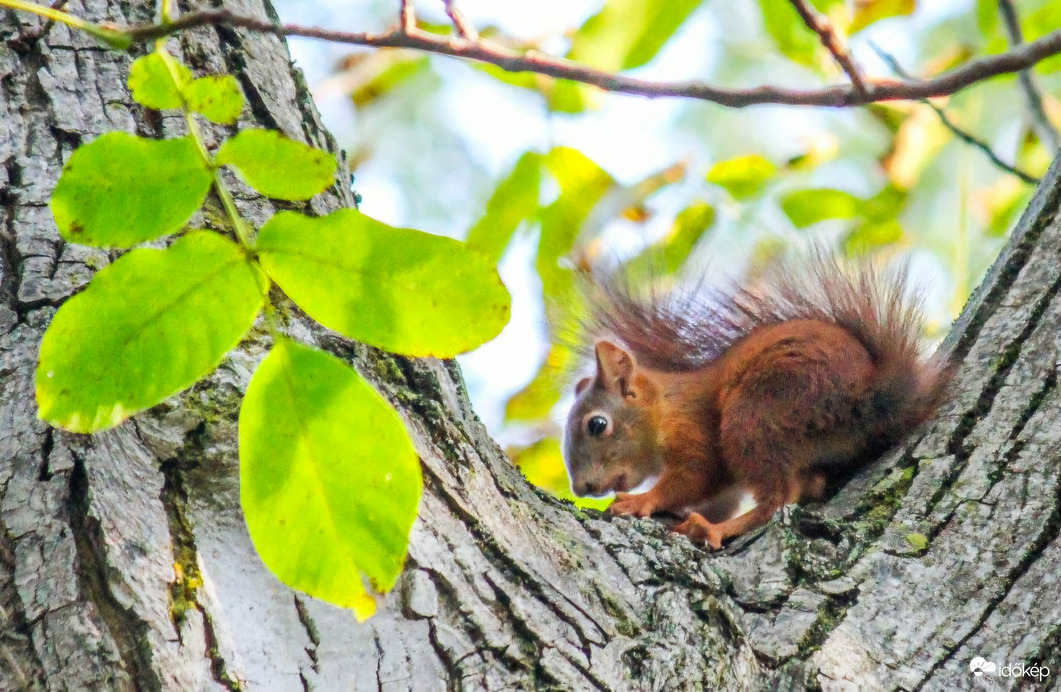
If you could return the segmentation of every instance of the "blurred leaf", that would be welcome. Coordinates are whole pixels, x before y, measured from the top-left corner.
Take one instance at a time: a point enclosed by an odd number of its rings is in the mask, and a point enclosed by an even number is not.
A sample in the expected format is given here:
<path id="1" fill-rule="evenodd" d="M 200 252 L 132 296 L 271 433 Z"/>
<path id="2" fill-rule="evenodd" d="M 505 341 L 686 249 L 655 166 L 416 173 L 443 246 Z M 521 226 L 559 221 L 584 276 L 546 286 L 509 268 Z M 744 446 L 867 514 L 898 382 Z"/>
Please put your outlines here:
<path id="1" fill-rule="evenodd" d="M 157 140 L 138 137 L 121 132 L 109 132 L 75 150 L 65 165 L 50 201 L 50 206 L 61 234 L 67 241 L 100 247 L 124 247 L 158 238 L 181 229 L 202 204 L 213 181 L 213 175 L 192 137 Z"/>
<path id="2" fill-rule="evenodd" d="M 348 70 L 348 74 L 352 75 L 350 86 L 350 96 L 356 108 L 364 108 L 410 80 L 417 75 L 430 69 L 430 60 L 428 56 L 402 50 L 385 50 L 373 54 L 357 64 L 355 68 Z"/>
<path id="3" fill-rule="evenodd" d="M 337 171 L 337 160 L 332 154 L 287 138 L 275 130 L 255 129 L 245 129 L 223 143 L 216 156 L 216 164 L 234 166 L 244 181 L 259 193 L 270 198 L 295 201 L 309 199 L 334 184 Z"/>
<path id="4" fill-rule="evenodd" d="M 533 421 L 546 418 L 561 397 L 567 384 L 566 380 L 578 355 L 570 349 L 560 344 L 554 344 L 532 381 L 508 400 L 505 407 L 505 421 Z"/>
<path id="5" fill-rule="evenodd" d="M 593 88 L 586 85 L 568 80 L 552 80 L 546 84 L 547 103 L 551 112 L 573 114 L 582 113 L 594 103 L 593 94 Z"/>
<path id="6" fill-rule="evenodd" d="M 844 238 L 842 246 L 844 253 L 848 256 L 853 256 L 865 254 L 879 247 L 897 242 L 902 238 L 903 232 L 898 220 L 892 219 L 879 222 L 867 222 L 857 227 Z"/>
<path id="7" fill-rule="evenodd" d="M 541 211 L 541 233 L 536 264 L 546 297 L 555 300 L 570 294 L 573 285 L 573 274 L 571 270 L 559 266 L 559 260 L 570 252 L 588 216 L 602 197 L 614 184 L 613 178 L 581 152 L 567 147 L 559 147 L 552 150 L 545 159 L 545 163 L 560 187 L 560 195 L 554 202 Z"/>
<path id="8" fill-rule="evenodd" d="M 848 33 L 852 35 L 872 24 L 883 19 L 896 16 L 912 14 L 916 8 L 916 0 L 856 0 L 855 11 Z"/>
<path id="9" fill-rule="evenodd" d="M 716 217 L 715 208 L 704 202 L 695 202 L 677 215 L 671 229 L 664 239 L 643 251 L 626 263 L 624 272 L 634 282 L 651 277 L 670 274 L 678 270 L 705 233 L 714 223 Z"/>
<path id="10" fill-rule="evenodd" d="M 1011 175 L 1000 178 L 988 189 L 974 196 L 971 201 L 976 205 L 986 221 L 986 234 L 991 237 L 1003 237 L 1013 226 L 1035 191 Z"/>
<path id="11" fill-rule="evenodd" d="M 752 154 L 718 162 L 711 168 L 707 175 L 706 180 L 727 189 L 735 199 L 744 199 L 757 195 L 765 184 L 776 174 L 777 168 L 773 163 L 760 155 Z"/>
<path id="12" fill-rule="evenodd" d="M 538 209 L 539 203 L 542 155 L 529 150 L 521 156 L 507 177 L 499 183 L 488 203 L 484 215 L 468 232 L 467 241 L 468 245 L 495 263 L 499 262 L 513 234 L 521 222 L 533 216 Z"/>
<path id="13" fill-rule="evenodd" d="M 331 355 L 281 338 L 255 371 L 240 410 L 239 425 L 240 490 L 242 509 L 255 547 L 267 567 L 287 585 L 334 604 L 353 609 L 358 621 L 373 615 L 376 604 L 363 585 L 365 576 L 375 591 L 391 590 L 401 573 L 423 486 L 417 454 L 397 412 L 348 365 Z"/>
<path id="14" fill-rule="evenodd" d="M 562 499 L 572 501 L 577 507 L 594 509 L 603 511 L 613 502 L 613 498 L 577 498 L 571 491 L 563 460 L 559 441 L 555 438 L 546 438 L 520 450 L 506 450 L 507 454 L 512 458 L 529 482 L 554 494 Z"/>
<path id="15" fill-rule="evenodd" d="M 847 192 L 834 189 L 819 189 L 796 190 L 781 198 L 781 208 L 797 228 L 803 228 L 827 219 L 847 219 L 855 217 L 859 212 L 860 199 Z"/>
<path id="16" fill-rule="evenodd" d="M 885 220 L 896 219 L 900 212 L 904 209 L 908 193 L 904 190 L 891 185 L 887 185 L 874 196 L 866 199 L 860 203 L 860 213 L 866 219 L 877 222 Z"/>
<path id="17" fill-rule="evenodd" d="M 417 356 L 451 357 L 481 345 L 498 334 L 509 320 L 510 298 L 493 264 L 460 241 L 411 229 L 394 228 L 370 218 L 353 209 L 342 209 L 319 219 L 288 211 L 277 212 L 260 230 L 255 248 L 265 271 L 298 306 L 320 323 L 349 337 L 398 353 Z"/>
<path id="18" fill-rule="evenodd" d="M 626 70 L 642 66 L 651 60 L 699 5 L 701 0 L 674 0 L 670 2 L 659 2 L 655 0 L 609 0 L 597 14 L 589 18 L 574 34 L 568 59 L 585 63 L 606 71 Z"/>
<path id="19" fill-rule="evenodd" d="M 107 429 L 183 390 L 214 370 L 250 327 L 263 304 L 266 280 L 237 244 L 215 232 L 190 232 L 165 249 L 140 248 L 130 251 L 99 272 L 84 291 L 70 298 L 59 308 L 42 341 L 36 381 L 39 416 L 50 423 L 82 434 Z"/>

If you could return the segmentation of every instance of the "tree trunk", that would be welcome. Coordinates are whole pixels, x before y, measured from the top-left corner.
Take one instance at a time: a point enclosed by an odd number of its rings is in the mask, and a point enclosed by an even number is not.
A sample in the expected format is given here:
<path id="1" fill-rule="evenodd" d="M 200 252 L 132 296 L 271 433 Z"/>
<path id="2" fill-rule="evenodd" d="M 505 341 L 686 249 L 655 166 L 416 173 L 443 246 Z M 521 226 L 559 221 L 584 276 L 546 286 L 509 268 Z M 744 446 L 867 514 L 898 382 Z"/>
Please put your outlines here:
<path id="1" fill-rule="evenodd" d="M 56 307 L 111 256 L 62 242 L 46 203 L 62 166 L 77 143 L 114 128 L 154 137 L 183 131 L 181 118 L 146 111 L 133 103 L 124 84 L 131 57 L 103 49 L 87 36 L 0 9 L 0 485 L 0 689 L 335 689 L 758 689 L 772 687 L 948 689 L 1035 683 L 1034 678 L 973 678 L 970 659 L 1061 669 L 1061 420 L 1057 381 L 1061 271 L 1061 172 L 1055 163 L 1006 248 L 943 346 L 961 361 L 952 400 L 930 427 L 864 471 L 825 504 L 786 509 L 766 530 L 711 555 L 652 521 L 616 520 L 578 511 L 531 488 L 501 452 L 472 412 L 455 363 L 398 358 L 301 325 L 304 335 L 350 361 L 402 410 L 422 460 L 425 491 L 403 579 L 372 620 L 359 625 L 350 613 L 288 590 L 268 573 L 253 550 L 238 504 L 236 426 L 239 397 L 264 349 L 258 341 L 242 345 L 207 382 L 111 431 L 91 438 L 52 430 L 37 419 L 32 380 L 40 337 Z M 193 69 L 236 74 L 249 100 L 243 122 L 278 128 L 294 138 L 334 149 L 281 40 L 240 31 L 203 29 L 180 36 L 180 52 Z M 67 8 L 96 20 L 147 21 L 155 15 L 153 1 L 82 0 Z M 247 218 L 260 222 L 272 207 L 248 193 L 238 201 Z M 349 191 L 337 189 L 313 206 L 318 213 L 351 203 Z M 269 16 L 264 0 L 225 1 L 238 13 Z"/>

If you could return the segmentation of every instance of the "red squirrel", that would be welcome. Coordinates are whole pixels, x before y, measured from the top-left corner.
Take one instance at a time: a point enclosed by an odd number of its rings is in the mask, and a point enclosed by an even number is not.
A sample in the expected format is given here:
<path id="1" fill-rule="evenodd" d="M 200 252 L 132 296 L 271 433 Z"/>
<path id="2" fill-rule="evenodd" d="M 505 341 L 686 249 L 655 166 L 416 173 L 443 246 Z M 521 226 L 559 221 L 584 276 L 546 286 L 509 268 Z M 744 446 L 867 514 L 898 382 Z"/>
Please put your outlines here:
<path id="1" fill-rule="evenodd" d="M 610 513 L 643 517 L 666 511 L 686 518 L 674 530 L 719 550 L 724 540 L 766 524 L 782 505 L 823 495 L 828 479 L 875 458 L 932 415 L 942 398 L 949 371 L 942 361 L 921 358 L 919 344 L 922 319 L 919 302 L 909 296 L 906 268 L 888 274 L 865 262 L 843 267 L 827 253 L 817 253 L 769 272 L 755 285 L 714 292 L 698 288 L 645 297 L 632 294 L 619 273 L 588 276 L 589 328 L 596 372 L 576 384 L 576 399 L 567 423 L 564 456 L 574 493 L 579 496 L 617 493 Z M 756 508 L 732 517 L 746 492 L 754 497 Z M 653 476 L 657 483 L 644 494 L 627 493 Z"/>

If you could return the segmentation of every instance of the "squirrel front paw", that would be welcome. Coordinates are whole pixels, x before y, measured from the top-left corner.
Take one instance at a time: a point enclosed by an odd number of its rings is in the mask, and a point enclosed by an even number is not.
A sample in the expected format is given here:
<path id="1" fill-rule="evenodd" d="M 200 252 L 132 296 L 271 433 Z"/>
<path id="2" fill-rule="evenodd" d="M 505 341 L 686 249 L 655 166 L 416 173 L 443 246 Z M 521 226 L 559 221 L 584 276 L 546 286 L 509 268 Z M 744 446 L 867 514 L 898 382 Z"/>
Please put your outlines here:
<path id="1" fill-rule="evenodd" d="M 692 512 L 685 521 L 672 528 L 676 532 L 687 536 L 694 542 L 702 542 L 716 550 L 721 549 L 723 536 L 718 524 L 711 523 L 698 513 Z"/>
<path id="2" fill-rule="evenodd" d="M 633 494 L 620 492 L 616 494 L 616 499 L 609 508 L 609 512 L 613 515 L 618 516 L 633 516 L 643 518 L 651 516 L 656 507 L 656 502 L 651 492 L 640 494 Z"/>

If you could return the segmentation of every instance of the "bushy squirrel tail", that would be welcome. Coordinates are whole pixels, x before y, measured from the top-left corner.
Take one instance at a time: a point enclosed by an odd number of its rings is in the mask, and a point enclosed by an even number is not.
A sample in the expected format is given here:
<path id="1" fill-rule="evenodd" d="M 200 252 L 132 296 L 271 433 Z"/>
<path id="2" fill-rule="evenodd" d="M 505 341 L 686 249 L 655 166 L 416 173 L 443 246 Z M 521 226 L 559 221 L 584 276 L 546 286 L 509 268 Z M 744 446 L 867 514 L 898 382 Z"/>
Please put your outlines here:
<path id="1" fill-rule="evenodd" d="M 760 272 L 757 279 L 746 284 L 717 288 L 681 280 L 672 288 L 634 287 L 621 270 L 584 272 L 589 313 L 582 329 L 588 340 L 613 339 L 632 352 L 640 365 L 667 372 L 699 370 L 756 328 L 809 318 L 839 325 L 858 338 L 872 358 L 878 372 L 862 418 L 882 437 L 893 439 L 928 418 L 942 401 L 952 371 L 942 359 L 921 357 L 922 304 L 918 293 L 911 288 L 905 264 L 889 271 L 867 260 L 842 262 L 826 251 L 815 251 L 792 260 L 780 262 Z"/>

